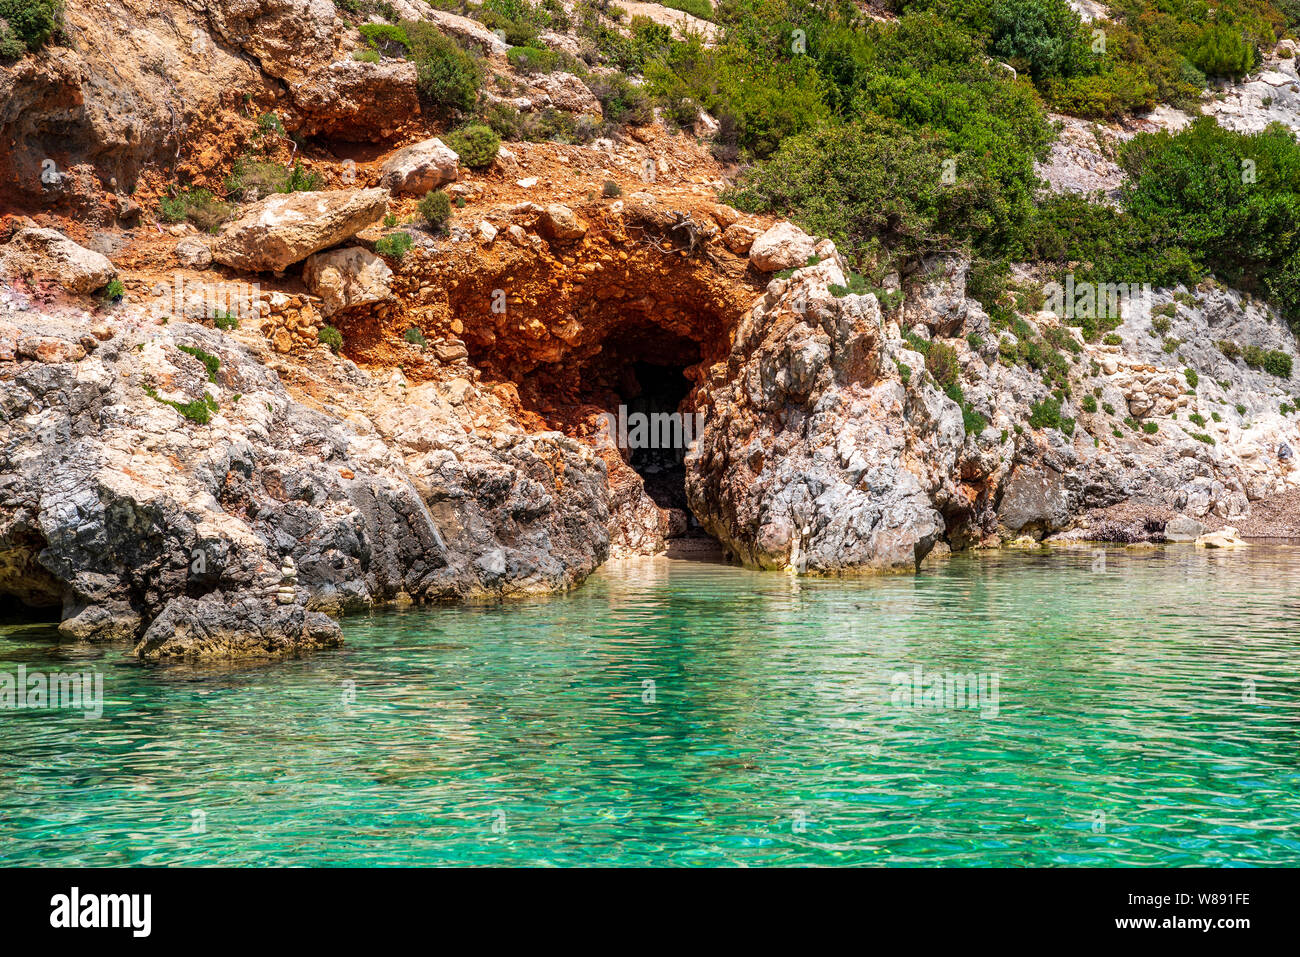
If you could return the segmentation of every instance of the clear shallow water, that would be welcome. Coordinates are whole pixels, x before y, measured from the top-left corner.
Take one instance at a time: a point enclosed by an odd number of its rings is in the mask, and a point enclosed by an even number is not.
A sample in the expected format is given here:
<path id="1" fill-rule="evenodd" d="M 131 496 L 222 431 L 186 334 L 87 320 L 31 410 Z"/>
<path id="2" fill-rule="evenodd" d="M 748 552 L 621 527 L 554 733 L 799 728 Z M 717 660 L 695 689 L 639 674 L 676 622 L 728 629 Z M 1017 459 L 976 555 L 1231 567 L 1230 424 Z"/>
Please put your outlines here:
<path id="1" fill-rule="evenodd" d="M 535 864 L 1300 865 L 1300 548 L 1256 547 L 1241 553 L 1109 550 L 1099 572 L 1089 550 L 1013 552 L 962 557 L 914 576 L 852 581 L 800 580 L 703 563 L 654 559 L 611 564 L 571 596 L 486 607 L 422 609 L 345 621 L 346 648 L 271 666 L 206 671 L 142 666 L 111 650 L 60 649 L 44 625 L 0 628 L 0 672 L 92 668 L 105 674 L 105 717 L 90 721 L 68 711 L 0 710 L 0 864 L 530 865 Z M 997 709 L 914 708 L 895 703 L 891 676 L 973 671 L 998 678 Z"/>

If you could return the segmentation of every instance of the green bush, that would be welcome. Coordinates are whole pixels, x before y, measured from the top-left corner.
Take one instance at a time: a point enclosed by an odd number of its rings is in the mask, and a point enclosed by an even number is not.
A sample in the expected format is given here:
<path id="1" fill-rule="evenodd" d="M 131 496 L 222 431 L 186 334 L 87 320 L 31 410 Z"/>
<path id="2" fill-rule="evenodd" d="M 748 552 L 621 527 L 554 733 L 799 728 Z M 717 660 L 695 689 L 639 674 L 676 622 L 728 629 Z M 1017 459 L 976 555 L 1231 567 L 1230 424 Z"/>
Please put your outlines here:
<path id="1" fill-rule="evenodd" d="M 479 57 L 464 50 L 430 23 L 403 22 L 401 26 L 407 35 L 409 44 L 408 58 L 415 63 L 417 74 L 417 87 L 423 100 L 437 111 L 445 113 L 455 110 L 468 111 L 475 105 L 485 72 Z"/>
<path id="2" fill-rule="evenodd" d="M 615 124 L 646 125 L 654 120 L 653 105 L 648 95 L 642 87 L 632 84 L 626 76 L 620 73 L 604 75 L 591 74 L 583 78 L 590 91 L 601 102 L 604 118 L 608 123 Z"/>
<path id="3" fill-rule="evenodd" d="M 1037 82 L 1048 76 L 1069 76 L 1083 69 L 1088 49 L 1079 15 L 1073 11 L 1065 0 L 994 0 L 990 12 L 991 35 L 990 52 L 1006 59 L 1019 70 L 1027 71 Z"/>
<path id="4" fill-rule="evenodd" d="M 404 335 L 404 340 L 408 343 L 418 346 L 422 348 L 427 345 L 427 341 L 421 330 L 415 326 L 407 329 Z"/>
<path id="5" fill-rule="evenodd" d="M 1091 413 L 1096 413 L 1098 409 L 1097 399 L 1092 395 L 1085 395 L 1082 400 L 1081 405 L 1084 412 Z"/>
<path id="6" fill-rule="evenodd" d="M 198 424 L 205 425 L 209 423 L 213 412 L 219 410 L 216 402 L 207 392 L 199 399 L 188 402 L 181 402 L 161 398 L 153 386 L 147 383 L 143 387 L 144 392 L 151 398 L 160 403 L 170 406 L 185 418 Z"/>
<path id="7" fill-rule="evenodd" d="M 220 361 L 218 357 L 207 352 L 199 347 L 184 345 L 178 345 L 178 349 L 198 359 L 205 367 L 209 381 L 217 383 L 217 374 L 220 367 Z"/>
<path id="8" fill-rule="evenodd" d="M 1258 52 L 1253 44 L 1247 41 L 1239 28 L 1226 24 L 1212 24 L 1207 27 L 1188 52 L 1189 60 L 1201 71 L 1208 76 L 1240 77 L 1253 70 L 1259 61 Z"/>
<path id="9" fill-rule="evenodd" d="M 209 190 L 198 188 L 192 188 L 179 191 L 172 197 L 159 197 L 159 214 L 164 221 L 176 223 L 186 221 L 207 232 L 215 233 L 233 214 L 234 210 L 232 206 L 217 198 Z"/>
<path id="10" fill-rule="evenodd" d="M 663 0 L 662 5 L 672 9 L 678 10 L 707 21 L 712 21 L 714 17 L 713 5 L 710 0 Z"/>
<path id="11" fill-rule="evenodd" d="M 447 193 L 440 191 L 429 191 L 419 202 L 418 209 L 421 215 L 430 226 L 436 229 L 442 228 L 451 217 L 451 205 Z"/>
<path id="12" fill-rule="evenodd" d="M 956 353 L 954 349 L 944 343 L 938 341 L 934 341 L 929 344 L 929 348 L 926 354 L 926 367 L 933 377 L 940 388 L 945 389 L 957 381 L 960 369 Z"/>
<path id="13" fill-rule="evenodd" d="M 395 57 L 404 56 L 411 45 L 406 31 L 401 25 L 364 23 L 357 28 L 370 48 L 385 55 Z"/>
<path id="14" fill-rule="evenodd" d="M 602 187 L 602 196 L 606 198 L 616 198 L 622 195 L 622 189 L 614 180 L 606 180 Z"/>
<path id="15" fill-rule="evenodd" d="M 1184 375 L 1189 387 L 1194 390 L 1196 389 L 1199 383 L 1199 376 L 1197 372 L 1190 368 L 1184 369 Z"/>
<path id="16" fill-rule="evenodd" d="M 507 52 L 507 58 L 511 65 L 519 72 L 527 75 L 552 73 L 565 68 L 567 58 L 557 51 L 542 47 L 526 46 L 522 47 L 511 47 Z"/>
<path id="17" fill-rule="evenodd" d="M 500 138 L 492 128 L 481 123 L 475 123 L 461 128 L 447 135 L 446 144 L 459 155 L 461 163 L 472 168 L 485 168 L 491 165 L 496 158 L 500 145 Z"/>
<path id="18" fill-rule="evenodd" d="M 413 246 L 413 240 L 410 234 L 405 232 L 394 232 L 375 241 L 375 254 L 388 258 L 392 258 L 400 262 Z"/>
<path id="19" fill-rule="evenodd" d="M 326 346 L 337 355 L 340 351 L 343 344 L 342 336 L 339 330 L 335 327 L 331 325 L 324 325 L 318 332 L 318 341 Z"/>
<path id="20" fill-rule="evenodd" d="M 360 49 L 353 52 L 352 57 L 355 61 L 371 63 L 378 63 L 382 60 L 378 51 L 371 49 Z"/>
<path id="21" fill-rule="evenodd" d="M 117 303 L 123 298 L 125 290 L 122 282 L 119 278 L 114 278 L 108 282 L 103 291 L 102 297 L 105 302 L 112 303 Z"/>
<path id="22" fill-rule="evenodd" d="M 239 321 L 237 316 L 227 311 L 218 310 L 213 313 L 211 318 L 215 327 L 220 330 L 225 331 L 230 331 L 239 328 Z"/>
<path id="23" fill-rule="evenodd" d="M 63 0 L 0 0 L 0 60 L 16 59 L 28 52 L 36 52 L 62 29 Z"/>
<path id="24" fill-rule="evenodd" d="M 273 192 L 282 193 L 320 190 L 322 183 L 320 174 L 308 171 L 297 162 L 291 168 L 277 163 L 244 157 L 237 160 L 225 184 L 227 194 L 241 194 L 254 192 L 263 197 Z"/>
<path id="25" fill-rule="evenodd" d="M 1072 435 L 1075 427 L 1074 419 L 1061 415 L 1061 400 L 1056 397 L 1049 397 L 1040 402 L 1031 404 L 1029 424 L 1032 428 L 1038 429 L 1047 428 L 1055 428 L 1067 435 Z"/>

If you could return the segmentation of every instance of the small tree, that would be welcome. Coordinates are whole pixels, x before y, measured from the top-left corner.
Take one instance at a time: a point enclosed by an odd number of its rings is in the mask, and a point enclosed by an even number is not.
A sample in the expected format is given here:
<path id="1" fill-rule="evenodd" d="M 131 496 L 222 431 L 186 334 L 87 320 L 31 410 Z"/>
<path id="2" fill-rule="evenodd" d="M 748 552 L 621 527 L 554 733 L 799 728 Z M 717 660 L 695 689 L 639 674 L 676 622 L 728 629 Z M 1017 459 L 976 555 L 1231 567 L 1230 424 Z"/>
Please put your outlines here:
<path id="1" fill-rule="evenodd" d="M 446 193 L 441 191 L 429 191 L 420 201 L 418 205 L 419 212 L 430 226 L 435 229 L 441 229 L 450 218 L 451 214 L 450 200 Z"/>

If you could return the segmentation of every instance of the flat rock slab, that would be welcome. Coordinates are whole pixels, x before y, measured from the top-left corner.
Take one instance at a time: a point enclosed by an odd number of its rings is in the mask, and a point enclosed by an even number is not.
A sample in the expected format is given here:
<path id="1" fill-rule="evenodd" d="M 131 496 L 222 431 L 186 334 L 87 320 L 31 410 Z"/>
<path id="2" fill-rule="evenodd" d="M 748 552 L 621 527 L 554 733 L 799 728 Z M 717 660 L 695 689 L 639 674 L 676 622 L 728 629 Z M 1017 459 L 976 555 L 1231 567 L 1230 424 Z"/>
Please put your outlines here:
<path id="1" fill-rule="evenodd" d="M 381 218 L 387 210 L 389 191 L 381 188 L 276 194 L 251 206 L 236 220 L 226 225 L 212 247 L 213 260 L 246 272 L 280 271 L 314 253 L 344 241 Z"/>

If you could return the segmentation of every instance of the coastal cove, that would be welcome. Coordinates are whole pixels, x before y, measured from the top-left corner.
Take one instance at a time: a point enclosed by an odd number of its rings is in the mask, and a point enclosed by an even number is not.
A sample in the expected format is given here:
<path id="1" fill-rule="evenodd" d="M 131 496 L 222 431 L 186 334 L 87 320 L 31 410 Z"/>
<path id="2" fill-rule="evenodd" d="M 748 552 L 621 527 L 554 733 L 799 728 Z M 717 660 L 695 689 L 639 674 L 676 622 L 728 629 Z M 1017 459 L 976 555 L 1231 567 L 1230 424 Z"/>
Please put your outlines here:
<path id="1" fill-rule="evenodd" d="M 344 644 L 273 664 L 150 664 L 127 657 L 124 645 L 62 644 L 49 624 L 0 627 L 0 673 L 92 672 L 103 679 L 102 719 L 70 709 L 0 709 L 0 862 L 6 865 L 748 865 L 759 864 L 1275 866 L 1300 864 L 1300 601 L 1300 547 L 1259 544 L 1228 552 L 1181 547 L 1008 549 L 960 554 L 911 574 L 861 578 L 799 577 L 666 557 L 612 560 L 569 594 L 480 605 L 424 607 L 343 618 Z M 897 695 L 921 679 L 975 678 L 965 703 Z"/>

